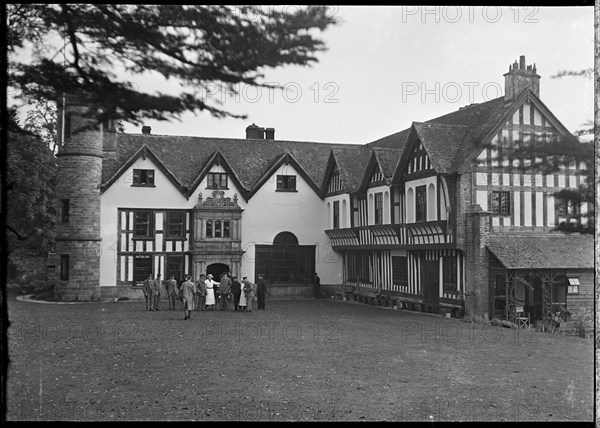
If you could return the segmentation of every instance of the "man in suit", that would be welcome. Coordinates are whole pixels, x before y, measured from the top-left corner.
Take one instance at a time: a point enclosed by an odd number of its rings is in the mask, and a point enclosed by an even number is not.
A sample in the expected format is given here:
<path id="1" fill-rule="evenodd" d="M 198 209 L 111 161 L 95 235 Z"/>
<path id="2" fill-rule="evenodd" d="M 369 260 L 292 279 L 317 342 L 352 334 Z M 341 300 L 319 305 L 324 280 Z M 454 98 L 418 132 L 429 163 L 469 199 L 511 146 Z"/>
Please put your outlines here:
<path id="1" fill-rule="evenodd" d="M 196 284 L 197 291 L 195 299 L 195 310 L 205 311 L 206 286 L 205 282 L 207 277 L 203 274 L 201 274 L 197 283 Z"/>
<path id="2" fill-rule="evenodd" d="M 154 310 L 158 311 L 160 310 L 159 305 L 160 304 L 161 288 L 162 283 L 161 278 L 161 274 L 157 274 L 155 279 L 152 283 L 152 291 L 154 307 Z"/>
<path id="3" fill-rule="evenodd" d="M 228 296 L 230 292 L 232 282 L 229 276 L 229 272 L 224 272 L 221 277 L 220 282 L 221 306 L 221 310 L 227 310 L 228 306 Z"/>
<path id="4" fill-rule="evenodd" d="M 191 319 L 191 312 L 194 306 L 194 297 L 196 289 L 195 284 L 191 280 L 191 275 L 185 275 L 186 281 L 182 284 L 181 289 L 183 302 L 184 316 L 184 320 Z"/>
<path id="5" fill-rule="evenodd" d="M 143 291 L 146 303 L 146 310 L 148 311 L 152 311 L 153 309 L 152 298 L 152 281 L 153 283 L 152 275 L 153 274 L 149 273 L 147 279 L 144 281 L 143 286 Z"/>
<path id="6" fill-rule="evenodd" d="M 314 289 L 314 297 L 318 299 L 320 299 L 321 295 L 321 289 L 320 278 L 316 272 L 315 272 L 313 281 Z"/>
<path id="7" fill-rule="evenodd" d="M 258 279 L 256 285 L 256 292 L 258 303 L 258 310 L 265 310 L 265 304 L 266 286 L 267 288 L 266 282 L 262 274 L 258 274 Z"/>
<path id="8" fill-rule="evenodd" d="M 243 292 L 245 293 L 246 301 L 246 311 L 251 313 L 253 304 L 252 304 L 256 290 L 256 284 L 250 282 L 247 278 L 248 277 L 244 277 L 244 283 Z"/>
<path id="9" fill-rule="evenodd" d="M 237 276 L 233 276 L 232 280 L 231 289 L 233 296 L 233 303 L 235 311 L 239 311 L 239 304 L 241 293 L 241 285 L 239 281 L 238 280 Z"/>
<path id="10" fill-rule="evenodd" d="M 177 283 L 175 279 L 174 280 L 174 275 L 170 275 L 169 280 L 166 282 L 166 286 L 167 296 L 169 304 L 169 309 L 171 310 L 175 310 L 175 308 L 176 298 L 178 294 L 177 287 Z"/>

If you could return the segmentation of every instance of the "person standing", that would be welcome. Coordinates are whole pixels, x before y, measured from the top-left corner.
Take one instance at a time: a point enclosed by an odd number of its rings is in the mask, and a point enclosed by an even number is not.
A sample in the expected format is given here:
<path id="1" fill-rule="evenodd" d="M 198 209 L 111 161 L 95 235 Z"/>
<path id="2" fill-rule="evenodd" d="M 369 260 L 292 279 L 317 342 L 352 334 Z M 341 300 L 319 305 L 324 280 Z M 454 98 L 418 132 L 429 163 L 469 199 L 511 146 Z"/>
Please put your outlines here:
<path id="1" fill-rule="evenodd" d="M 241 292 L 241 285 L 239 281 L 238 280 L 237 276 L 233 276 L 232 281 L 231 287 L 231 291 L 233 296 L 233 303 L 235 311 L 239 311 L 239 304 Z"/>
<path id="2" fill-rule="evenodd" d="M 209 273 L 205 282 L 206 286 L 206 303 L 207 311 L 209 306 L 213 310 L 215 310 L 215 299 L 214 288 L 220 284 L 218 283 L 213 280 L 213 275 Z"/>
<path id="3" fill-rule="evenodd" d="M 143 291 L 146 303 L 146 310 L 148 311 L 152 311 L 153 309 L 152 298 L 152 284 L 153 280 L 152 275 L 153 274 L 149 273 L 147 279 L 144 281 L 143 286 Z"/>
<path id="4" fill-rule="evenodd" d="M 313 281 L 314 289 L 314 297 L 318 299 L 320 299 L 321 295 L 321 291 L 320 288 L 321 284 L 320 283 L 320 279 L 317 273 L 315 272 Z"/>
<path id="5" fill-rule="evenodd" d="M 228 300 L 231 289 L 231 284 L 232 282 L 227 272 L 222 274 L 220 281 L 221 304 L 221 310 L 228 310 Z"/>
<path id="6" fill-rule="evenodd" d="M 191 276 L 186 274 L 185 277 L 186 281 L 182 284 L 181 289 L 183 303 L 184 315 L 184 320 L 191 319 L 191 312 L 193 309 L 194 298 L 195 292 L 195 287 L 194 283 L 190 280 Z"/>
<path id="7" fill-rule="evenodd" d="M 167 280 L 166 285 L 167 296 L 169 304 L 169 309 L 171 310 L 175 310 L 175 306 L 176 300 L 178 294 L 177 287 L 177 283 L 175 279 L 174 280 L 174 275 L 170 274 L 168 282 Z"/>
<path id="8" fill-rule="evenodd" d="M 205 310 L 206 290 L 206 276 L 203 274 L 201 274 L 197 283 L 196 303 L 195 309 L 203 311 Z"/>
<path id="9" fill-rule="evenodd" d="M 160 304 L 161 288 L 162 283 L 161 278 L 161 274 L 157 274 L 155 279 L 152 283 L 152 291 L 154 307 L 154 310 L 158 311 L 160 310 L 159 305 Z"/>
<path id="10" fill-rule="evenodd" d="M 258 303 L 258 310 L 265 310 L 265 301 L 266 289 L 267 285 L 265 280 L 264 279 L 263 275 L 259 274 L 258 279 L 256 285 L 256 292 Z"/>
<path id="11" fill-rule="evenodd" d="M 246 277 L 243 277 L 241 285 L 241 290 L 239 302 L 239 309 L 242 313 L 243 312 L 247 310 L 247 295 L 245 290 L 247 279 Z"/>
<path id="12" fill-rule="evenodd" d="M 246 311 L 251 313 L 252 309 L 252 304 L 254 296 L 254 293 L 256 285 L 252 283 L 245 276 L 244 281 L 244 286 L 243 291 L 245 296 L 246 304 Z"/>

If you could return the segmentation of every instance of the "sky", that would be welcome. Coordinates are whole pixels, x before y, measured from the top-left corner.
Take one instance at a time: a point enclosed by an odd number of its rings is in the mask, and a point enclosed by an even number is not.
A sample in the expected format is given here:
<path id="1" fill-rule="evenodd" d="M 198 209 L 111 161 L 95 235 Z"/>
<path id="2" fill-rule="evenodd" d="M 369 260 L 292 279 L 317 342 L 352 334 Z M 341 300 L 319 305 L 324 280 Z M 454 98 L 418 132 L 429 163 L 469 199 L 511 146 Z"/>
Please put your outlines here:
<path id="1" fill-rule="evenodd" d="M 179 120 L 165 121 L 148 120 L 145 124 L 151 126 L 153 134 L 237 138 L 245 138 L 245 128 L 254 122 L 258 126 L 275 128 L 275 139 L 286 140 L 364 144 L 405 129 L 414 121 L 426 121 L 472 103 L 482 102 L 504 95 L 504 74 L 514 61 L 525 55 L 527 65 L 535 64 L 540 77 L 540 98 L 569 130 L 576 131 L 584 122 L 593 120 L 593 79 L 581 77 L 551 78 L 560 71 L 594 68 L 594 7 L 572 7 L 376 6 L 329 6 L 328 12 L 338 23 L 320 34 L 329 50 L 318 54 L 319 62 L 310 67 L 290 66 L 264 70 L 265 82 L 277 82 L 285 87 L 285 91 L 239 85 L 240 93 L 237 97 L 215 86 L 208 90 L 223 102 L 222 107 L 236 114 L 248 114 L 248 119 L 218 119 L 205 112 L 183 114 Z M 142 90 L 170 92 L 179 89 L 178 83 L 147 76 L 135 77 L 134 83 Z M 125 132 L 140 133 L 141 127 L 125 123 Z"/>

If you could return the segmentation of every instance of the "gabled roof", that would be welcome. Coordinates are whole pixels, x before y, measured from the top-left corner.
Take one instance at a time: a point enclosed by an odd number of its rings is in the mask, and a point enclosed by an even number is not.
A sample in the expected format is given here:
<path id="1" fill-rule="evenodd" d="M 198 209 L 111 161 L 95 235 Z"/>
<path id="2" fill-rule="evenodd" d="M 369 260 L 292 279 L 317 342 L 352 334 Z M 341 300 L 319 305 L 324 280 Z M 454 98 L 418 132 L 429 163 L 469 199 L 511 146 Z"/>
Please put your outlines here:
<path id="1" fill-rule="evenodd" d="M 328 158 L 331 150 L 339 148 L 343 151 L 352 151 L 353 145 L 293 141 L 215 138 L 135 134 L 117 134 L 117 150 L 116 159 L 105 159 L 103 163 L 102 186 L 104 191 L 125 170 L 123 166 L 129 162 L 128 166 L 134 163 L 136 156 L 140 156 L 140 150 L 144 145 L 155 157 L 157 162 L 164 166 L 165 170 L 170 171 L 184 193 L 190 194 L 201 178 L 199 174 L 208 172 L 210 160 L 218 153 L 236 175 L 243 190 L 249 193 L 271 168 L 288 153 L 305 175 L 311 186 L 318 189 L 323 180 Z"/>
<path id="2" fill-rule="evenodd" d="M 510 102 L 505 102 L 504 96 L 482 103 L 469 105 L 458 110 L 421 123 L 414 121 L 412 127 L 367 144 L 371 147 L 392 147 L 410 150 L 406 145 L 410 139 L 412 128 L 425 146 L 433 166 L 440 173 L 450 173 L 459 171 L 463 168 L 486 147 L 493 137 L 525 100 L 533 103 L 548 119 L 557 130 L 565 135 L 571 135 L 569 132 L 534 93 L 528 89 L 522 92 L 516 99 Z"/>
<path id="3" fill-rule="evenodd" d="M 422 143 L 426 150 L 433 167 L 439 173 L 449 173 L 457 170 L 461 161 L 459 155 L 461 152 L 461 143 L 465 141 L 469 128 L 463 125 L 453 125 L 433 123 L 420 123 L 414 122 L 413 126 L 418 137 Z"/>
<path id="4" fill-rule="evenodd" d="M 515 236 L 491 237 L 487 247 L 507 269 L 590 269 L 594 268 L 594 235 L 587 235 L 554 233 L 549 235 L 537 236 Z"/>
<path id="5" fill-rule="evenodd" d="M 402 151 L 398 149 L 388 148 L 378 148 L 374 147 L 373 150 L 376 159 L 378 163 L 385 180 L 388 181 L 392 178 L 401 155 Z"/>
<path id="6" fill-rule="evenodd" d="M 381 172 L 385 181 L 388 185 L 390 184 L 402 151 L 395 149 L 391 149 L 373 148 L 359 186 L 357 190 L 364 191 L 367 187 L 372 174 L 377 170 Z"/>
<path id="7" fill-rule="evenodd" d="M 336 165 L 339 173 L 341 188 L 341 192 L 352 192 L 356 191 L 360 183 L 371 152 L 366 146 L 360 145 L 350 145 L 346 147 L 336 147 L 331 149 L 325 173 L 321 187 L 323 194 L 327 193 L 330 179 Z"/>

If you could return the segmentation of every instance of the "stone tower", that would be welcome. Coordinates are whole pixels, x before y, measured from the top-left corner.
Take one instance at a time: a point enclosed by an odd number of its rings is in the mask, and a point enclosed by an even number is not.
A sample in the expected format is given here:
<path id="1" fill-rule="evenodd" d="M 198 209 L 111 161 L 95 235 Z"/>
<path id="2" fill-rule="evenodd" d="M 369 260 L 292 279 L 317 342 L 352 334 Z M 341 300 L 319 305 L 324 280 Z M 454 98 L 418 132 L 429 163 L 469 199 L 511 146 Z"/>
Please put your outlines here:
<path id="1" fill-rule="evenodd" d="M 88 109 L 82 101 L 73 96 L 67 96 L 58 102 L 58 114 L 59 140 L 65 142 L 58 154 L 58 173 L 56 187 L 57 210 L 56 229 L 56 272 L 55 295 L 59 301 L 95 301 L 100 299 L 99 281 L 101 237 L 100 214 L 100 190 L 103 152 L 102 129 L 96 119 L 84 116 Z"/>

